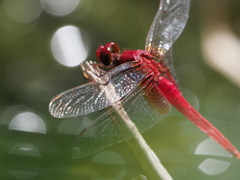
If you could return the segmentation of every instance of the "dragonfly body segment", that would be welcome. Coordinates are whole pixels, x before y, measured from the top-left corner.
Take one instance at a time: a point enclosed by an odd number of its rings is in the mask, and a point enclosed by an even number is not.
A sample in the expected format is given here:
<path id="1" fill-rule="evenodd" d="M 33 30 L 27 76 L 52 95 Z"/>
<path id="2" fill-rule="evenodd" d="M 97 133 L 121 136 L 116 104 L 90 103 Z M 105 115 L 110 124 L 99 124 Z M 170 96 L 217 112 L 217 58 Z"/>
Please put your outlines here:
<path id="1" fill-rule="evenodd" d="M 160 6 L 151 26 L 148 33 L 145 44 L 145 50 L 136 50 L 120 52 L 120 49 L 116 43 L 110 42 L 105 45 L 97 48 L 96 55 L 101 64 L 91 64 L 84 70 L 84 76 L 92 82 L 71 89 L 63 92 L 53 98 L 49 105 L 49 110 L 52 116 L 59 118 L 66 118 L 85 115 L 108 107 L 108 111 L 94 121 L 82 131 L 75 143 L 73 149 L 73 158 L 80 158 L 97 152 L 109 146 L 131 138 L 132 135 L 112 107 L 116 103 L 121 105 L 127 113 L 130 118 L 136 125 L 140 132 L 143 132 L 155 125 L 166 116 L 170 109 L 171 104 L 201 130 L 218 143 L 229 152 L 240 159 L 240 152 L 225 138 L 223 134 L 219 131 L 189 104 L 182 95 L 176 82 L 172 62 L 171 47 L 174 42 L 179 36 L 183 30 L 187 21 L 189 8 L 190 0 L 161 0 Z M 98 69 L 103 66 L 111 69 L 106 72 L 101 69 L 98 74 L 94 69 Z"/>
<path id="2" fill-rule="evenodd" d="M 145 83 L 142 84 L 142 86 L 147 86 L 146 91 L 153 91 L 163 95 L 169 103 L 170 103 L 180 112 L 186 117 L 200 129 L 225 149 L 235 156 L 240 159 L 240 152 L 228 141 L 226 137 L 209 122 L 198 112 L 192 107 L 182 95 L 174 79 L 173 79 L 169 70 L 165 65 L 163 61 L 160 60 L 159 62 L 153 61 L 154 57 L 146 51 L 139 50 L 135 51 L 126 51 L 121 54 L 117 56 L 119 63 L 123 63 L 131 61 L 135 62 L 137 69 L 142 69 L 147 74 L 145 78 Z M 130 57 L 129 59 L 125 59 L 125 57 Z M 159 58 L 158 56 L 154 58 Z M 105 45 L 108 46 L 108 44 Z"/>
<path id="3" fill-rule="evenodd" d="M 169 102 L 180 112 L 199 128 L 199 129 L 205 133 L 220 145 L 229 152 L 239 159 L 240 159 L 240 153 L 228 140 L 222 133 L 218 130 L 208 121 L 198 112 L 189 104 L 178 89 L 173 83 L 168 80 L 164 78 L 159 78 L 158 82 L 159 86 L 159 88 Z"/>

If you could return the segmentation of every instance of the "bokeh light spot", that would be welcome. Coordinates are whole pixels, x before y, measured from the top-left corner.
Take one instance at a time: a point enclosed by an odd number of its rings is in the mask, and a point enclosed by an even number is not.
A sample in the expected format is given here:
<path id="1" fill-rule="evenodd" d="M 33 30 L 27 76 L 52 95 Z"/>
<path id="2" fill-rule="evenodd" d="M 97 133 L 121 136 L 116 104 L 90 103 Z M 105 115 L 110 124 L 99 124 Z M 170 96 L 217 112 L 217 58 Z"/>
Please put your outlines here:
<path id="1" fill-rule="evenodd" d="M 57 30 L 54 35 L 52 39 L 51 46 L 53 54 L 56 60 L 63 65 L 70 67 L 78 66 L 81 63 L 86 59 L 88 54 L 89 44 L 88 38 L 85 32 L 84 31 L 80 31 L 77 27 L 71 26 L 66 26 Z"/>
<path id="2" fill-rule="evenodd" d="M 56 16 L 65 16 L 69 14 L 75 10 L 78 5 L 80 1 L 81 0 L 40 0 L 44 9 L 49 13 Z"/>
<path id="3" fill-rule="evenodd" d="M 22 112 L 13 118 L 9 125 L 9 129 L 13 130 L 24 131 L 28 132 L 41 133 L 46 134 L 46 127 L 44 121 L 37 115 L 31 112 Z"/>
<path id="4" fill-rule="evenodd" d="M 211 139 L 207 139 L 203 141 L 198 145 L 198 146 L 195 151 L 195 154 L 202 155 L 210 155 L 226 157 L 234 157 L 231 154 L 221 147 L 218 143 Z"/>
<path id="5" fill-rule="evenodd" d="M 27 156 L 38 157 L 40 158 L 41 156 L 39 152 L 34 146 L 27 144 L 22 143 L 24 144 L 19 144 L 11 148 L 11 149 L 7 152 L 11 154 L 22 155 Z"/>
<path id="6" fill-rule="evenodd" d="M 38 18 L 42 11 L 42 8 L 39 3 L 35 0 L 6 0 L 3 2 L 3 6 L 5 10 L 9 17 L 10 17 L 16 21 L 24 23 L 33 21 L 34 20 L 37 18 Z"/>
<path id="7" fill-rule="evenodd" d="M 221 74 L 240 87 L 240 70 L 239 72 L 240 62 L 239 60 L 240 56 L 240 44 L 239 37 L 235 35 L 235 34 L 231 29 L 229 25 L 229 22 L 222 22 L 219 24 L 215 24 L 221 22 L 219 21 L 224 21 L 229 18 L 220 18 L 216 16 L 217 18 L 210 23 L 212 24 L 208 27 L 203 28 L 204 30 L 202 36 L 202 49 L 205 62 L 212 68 L 217 71 Z M 220 12 L 223 14 L 225 13 Z"/>
<path id="8" fill-rule="evenodd" d="M 21 105 L 14 105 L 16 106 L 8 107 L 7 108 L 3 113 L 1 119 L 1 124 L 9 125 L 13 118 L 22 112 L 27 111 L 31 111 L 30 109 L 25 106 Z"/>
<path id="9" fill-rule="evenodd" d="M 200 164 L 198 168 L 203 172 L 210 175 L 216 175 L 221 173 L 225 171 L 229 167 L 231 163 L 219 160 L 213 159 L 206 159 L 205 161 Z"/>
<path id="10" fill-rule="evenodd" d="M 9 171 L 10 175 L 11 173 L 13 177 L 14 175 L 15 178 L 28 180 L 28 179 L 32 179 L 34 177 L 39 173 L 37 172 L 31 172 L 23 171 L 17 170 L 19 171 Z"/>
<path id="11" fill-rule="evenodd" d="M 38 25 L 39 19 L 34 20 L 36 21 L 27 22 L 29 23 L 24 23 L 16 21 L 10 17 L 5 13 L 2 12 L 4 11 L 0 11 L 0 22 L 3 27 L 4 27 L 7 32 L 13 33 L 18 35 L 25 34 L 29 33 L 31 31 Z M 18 37 L 19 36 L 13 36 L 9 35 L 7 36 L 4 34 L 3 33 L 1 38 L 3 38 L 7 41 L 11 40 L 15 40 L 15 41 L 19 40 Z M 4 32 L 2 31 L 1 31 L 2 33 Z M 12 49 L 11 52 L 13 51 Z"/>

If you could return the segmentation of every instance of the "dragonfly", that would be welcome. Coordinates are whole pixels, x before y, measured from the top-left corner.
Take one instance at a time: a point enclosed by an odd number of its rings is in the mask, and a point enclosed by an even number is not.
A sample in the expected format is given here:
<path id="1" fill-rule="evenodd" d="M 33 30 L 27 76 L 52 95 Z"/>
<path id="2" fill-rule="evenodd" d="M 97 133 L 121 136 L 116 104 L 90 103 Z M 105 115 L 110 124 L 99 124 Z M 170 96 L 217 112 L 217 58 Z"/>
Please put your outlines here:
<path id="1" fill-rule="evenodd" d="M 90 155 L 106 148 L 112 145 L 132 138 L 132 135 L 112 106 L 115 102 L 120 102 L 132 121 L 134 122 L 141 133 L 155 125 L 167 115 L 172 105 L 181 113 L 201 130 L 225 149 L 236 157 L 240 159 L 240 153 L 228 140 L 222 133 L 218 130 L 188 103 L 186 99 L 183 97 L 176 81 L 172 63 L 171 48 L 172 45 L 182 32 L 187 22 L 189 9 L 190 0 L 161 0 L 159 8 L 150 28 L 146 39 L 145 50 L 134 50 L 121 52 L 119 46 L 114 42 L 110 42 L 105 45 L 97 48 L 96 55 L 101 64 L 92 64 L 89 66 L 103 66 L 111 68 L 106 72 L 101 69 L 96 79 L 89 78 L 87 73 L 84 74 L 91 82 L 65 91 L 55 96 L 51 101 L 49 105 L 49 110 L 52 116 L 59 118 L 67 118 L 81 116 L 104 109 L 108 109 L 105 113 L 96 119 L 81 132 L 74 145 L 73 150 L 73 158 L 81 158 Z M 109 83 L 116 94 L 110 102 L 106 91 L 109 90 Z"/>

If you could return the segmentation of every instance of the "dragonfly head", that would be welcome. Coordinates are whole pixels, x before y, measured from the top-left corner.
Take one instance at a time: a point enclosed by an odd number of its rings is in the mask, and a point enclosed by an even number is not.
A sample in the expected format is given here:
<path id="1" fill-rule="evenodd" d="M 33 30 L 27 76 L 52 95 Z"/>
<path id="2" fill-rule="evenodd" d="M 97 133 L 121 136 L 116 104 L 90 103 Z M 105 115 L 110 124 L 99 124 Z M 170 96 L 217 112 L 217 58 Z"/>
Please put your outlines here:
<path id="1" fill-rule="evenodd" d="M 114 42 L 111 42 L 107 43 L 107 44 L 103 46 L 99 46 L 99 47 L 96 52 L 96 56 L 97 56 L 99 61 L 105 66 L 109 66 L 114 65 L 114 62 L 117 62 L 118 59 L 120 54 L 120 49 L 118 45 Z"/>

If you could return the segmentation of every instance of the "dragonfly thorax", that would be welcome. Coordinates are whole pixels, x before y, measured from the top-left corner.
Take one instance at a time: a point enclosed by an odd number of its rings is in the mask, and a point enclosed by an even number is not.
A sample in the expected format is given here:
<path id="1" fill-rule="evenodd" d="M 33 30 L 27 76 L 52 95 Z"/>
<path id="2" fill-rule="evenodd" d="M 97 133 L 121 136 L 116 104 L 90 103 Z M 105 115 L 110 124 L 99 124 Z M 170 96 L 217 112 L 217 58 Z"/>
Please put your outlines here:
<path id="1" fill-rule="evenodd" d="M 153 59 L 153 56 L 147 51 L 142 50 L 138 50 L 124 51 L 122 54 L 118 45 L 114 42 L 109 42 L 103 46 L 99 46 L 99 47 L 96 52 L 96 57 L 97 55 L 98 59 L 104 66 L 109 67 L 114 67 L 127 62 L 138 61 L 142 58 Z"/>
<path id="2" fill-rule="evenodd" d="M 162 61 L 158 62 L 157 62 L 153 59 L 156 57 L 149 52 L 144 50 L 135 50 L 125 51 L 121 53 L 120 54 L 120 49 L 118 45 L 114 42 L 110 42 L 102 46 L 100 46 L 97 50 L 95 55 L 99 58 L 98 59 L 104 66 L 109 67 L 114 67 L 127 62 L 135 62 L 137 67 L 138 66 L 142 69 L 147 73 L 149 78 L 154 81 L 158 81 L 158 77 L 162 76 L 170 80 L 174 80 L 171 77 L 170 71 Z"/>

